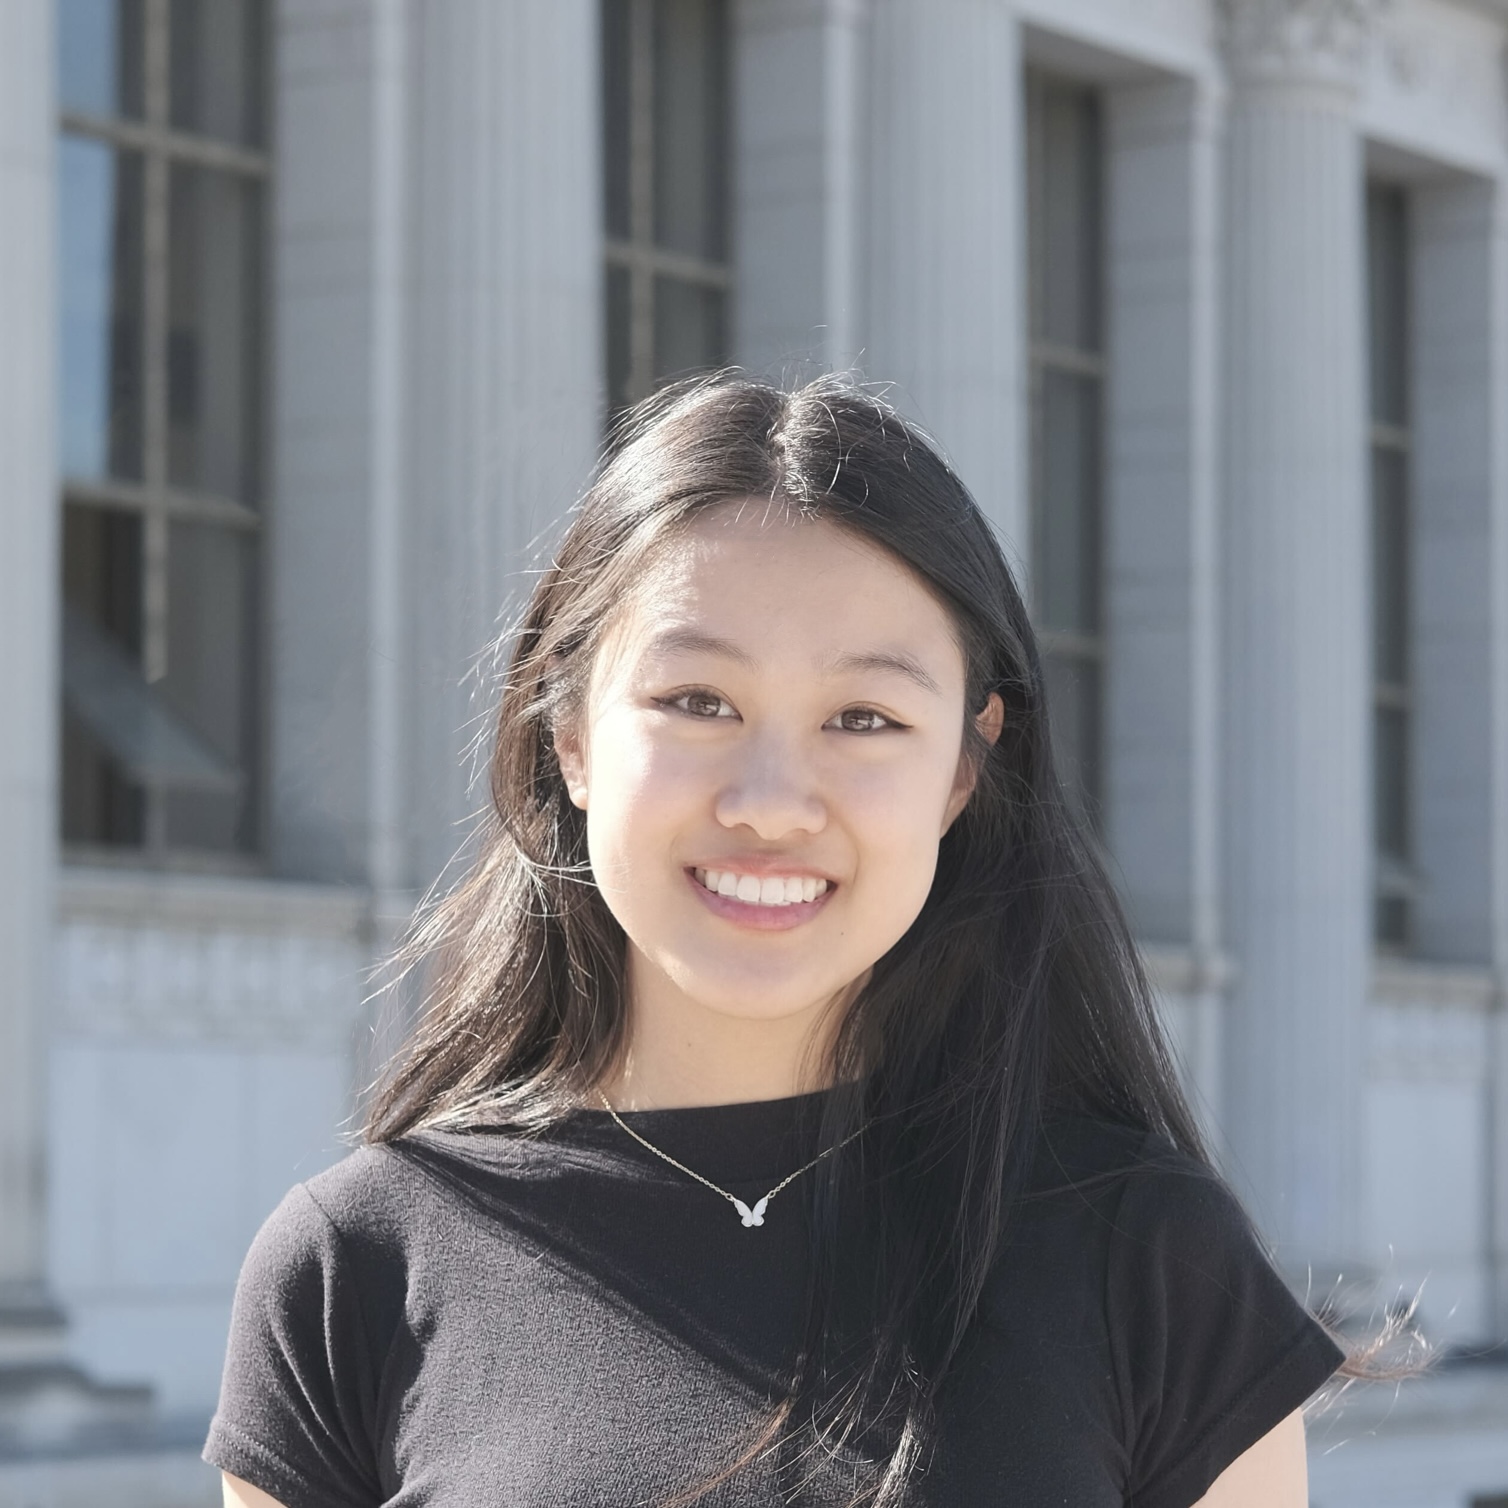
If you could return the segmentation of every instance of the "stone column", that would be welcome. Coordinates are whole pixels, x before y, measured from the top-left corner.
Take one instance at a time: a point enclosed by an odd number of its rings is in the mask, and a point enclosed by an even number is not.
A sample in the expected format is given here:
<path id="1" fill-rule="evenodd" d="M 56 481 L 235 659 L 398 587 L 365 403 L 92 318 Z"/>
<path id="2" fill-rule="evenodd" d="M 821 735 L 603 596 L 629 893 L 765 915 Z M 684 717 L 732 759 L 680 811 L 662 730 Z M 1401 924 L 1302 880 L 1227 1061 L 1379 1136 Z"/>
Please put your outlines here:
<path id="1" fill-rule="evenodd" d="M 1414 914 L 1418 952 L 1433 961 L 1494 970 L 1497 980 L 1496 1008 L 1488 1024 L 1486 1244 L 1487 1324 L 1494 1339 L 1508 1339 L 1508 445 L 1508 215 L 1503 182 L 1459 176 L 1417 186 L 1410 193 L 1413 264 L 1411 401 L 1413 546 L 1412 593 L 1414 843 L 1421 884 Z"/>
<path id="2" fill-rule="evenodd" d="M 420 886 L 437 874 L 464 838 L 466 815 L 485 799 L 484 787 L 469 792 L 460 767 L 464 746 L 489 734 L 493 685 L 470 670 L 532 584 L 527 571 L 557 536 L 565 513 L 587 479 L 601 437 L 602 413 L 598 8 L 594 0 L 422 0 L 406 13 L 415 72 L 411 80 L 412 302 L 406 336 L 409 437 L 404 506 L 405 634 L 414 669 L 405 719 L 409 737 L 406 810 Z"/>
<path id="3" fill-rule="evenodd" d="M 1221 9 L 1230 75 L 1226 191 L 1224 430 L 1224 837 L 1228 930 L 1237 972 L 1228 1018 L 1225 1112 L 1233 1174 L 1287 1269 L 1302 1283 L 1309 1269 L 1320 1298 L 1341 1271 L 1352 1277 L 1359 1238 L 1364 1030 L 1371 957 L 1369 554 L 1365 476 L 1363 162 L 1353 115 L 1360 57 L 1372 8 L 1368 0 L 1224 0 Z"/>
<path id="4" fill-rule="evenodd" d="M 1106 681 L 1106 835 L 1139 938 L 1179 949 L 1189 960 L 1188 1009 L 1175 1015 L 1183 1055 L 1202 1107 L 1218 1122 L 1220 1090 L 1221 956 L 1218 827 L 1219 773 L 1218 390 L 1218 166 L 1221 108 L 1215 87 L 1203 80 L 1127 84 L 1106 91 L 1108 181 L 1107 254 L 1110 366 L 1107 385 L 1106 617 L 1109 663 Z"/>
<path id="5" fill-rule="evenodd" d="M 1411 470 L 1414 556 L 1412 573 L 1413 737 L 1416 858 L 1423 880 L 1416 906 L 1417 951 L 1426 959 L 1477 967 L 1508 962 L 1494 950 L 1495 828 L 1484 816 L 1495 809 L 1505 771 L 1504 752 L 1493 732 L 1497 698 L 1484 692 L 1493 685 L 1508 584 L 1499 576 L 1505 499 L 1503 428 L 1505 410 L 1504 211 L 1501 185 L 1464 177 L 1419 186 L 1410 193 L 1412 269 Z"/>
<path id="6" fill-rule="evenodd" d="M 276 197 L 274 435 L 277 525 L 270 533 L 270 847 L 274 871 L 284 877 L 359 885 L 369 894 L 368 934 L 374 960 L 386 958 L 406 926 L 419 887 L 405 778 L 409 736 L 406 702 L 413 684 L 408 625 L 406 514 L 415 494 L 404 475 L 412 390 L 407 360 L 407 255 L 412 237 L 409 122 L 411 55 L 409 0 L 374 0 L 333 8 L 323 0 L 279 0 L 275 109 L 281 154 L 272 186 Z M 369 1013 L 355 1034 L 352 1085 L 357 1098 L 398 1043 L 410 1002 L 402 990 L 372 990 Z"/>
<path id="7" fill-rule="evenodd" d="M 407 34 L 404 0 L 381 0 L 335 9 L 317 0 L 280 0 L 276 111 L 280 148 L 276 193 L 274 434 L 277 525 L 269 534 L 271 597 L 270 838 L 275 871 L 285 877 L 370 886 L 378 901 L 411 885 L 404 818 L 401 689 L 410 676 L 403 630 L 403 456 L 408 396 L 403 355 Z"/>
<path id="8" fill-rule="evenodd" d="M 1413 193 L 1416 400 L 1413 421 L 1415 482 L 1422 536 L 1415 576 L 1418 680 L 1419 858 L 1426 885 L 1418 926 L 1432 956 L 1492 967 L 1497 983 L 1488 1072 L 1488 1261 L 1492 1335 L 1508 1340 L 1508 445 L 1504 422 L 1508 397 L 1508 184 L 1463 180 L 1422 187 Z"/>
<path id="9" fill-rule="evenodd" d="M 867 376 L 895 384 L 892 399 L 934 433 L 1004 539 L 1019 569 L 1028 558 L 1022 201 L 1023 129 L 1019 24 L 1000 0 L 873 0 L 866 231 L 868 313 L 860 332 Z"/>
<path id="10" fill-rule="evenodd" d="M 55 265 L 55 117 L 52 5 L 46 0 L 18 0 L 0 7 L 0 306 L 0 502 L 6 542 L 0 553 L 0 850 L 0 1152 L 0 1365 L 57 1345 L 60 1319 L 45 1299 L 44 1088 L 47 1077 L 46 1034 L 52 987 L 56 883 L 59 570 L 56 448 Z"/>
<path id="11" fill-rule="evenodd" d="M 843 370 L 863 360 L 861 224 L 863 168 L 866 157 L 864 66 L 870 0 L 739 0 L 733 10 L 735 254 L 738 281 L 734 309 L 734 360 L 778 378 L 798 379 L 813 368 Z"/>

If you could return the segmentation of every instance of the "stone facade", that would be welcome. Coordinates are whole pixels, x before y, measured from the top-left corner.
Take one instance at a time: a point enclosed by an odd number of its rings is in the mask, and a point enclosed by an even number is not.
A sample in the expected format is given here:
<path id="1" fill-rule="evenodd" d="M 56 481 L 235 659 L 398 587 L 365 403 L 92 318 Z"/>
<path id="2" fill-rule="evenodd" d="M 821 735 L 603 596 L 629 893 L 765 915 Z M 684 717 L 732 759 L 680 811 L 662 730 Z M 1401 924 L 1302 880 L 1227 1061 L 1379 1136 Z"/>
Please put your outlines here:
<path id="1" fill-rule="evenodd" d="M 1104 132 L 1105 840 L 1194 1090 L 1230 1173 L 1296 1284 L 1361 1291 L 1378 1309 L 1419 1292 L 1423 1327 L 1444 1345 L 1476 1350 L 1508 1339 L 1508 3 L 1466 0 L 731 0 L 732 360 L 775 374 L 857 364 L 941 440 L 1027 575 L 1033 546 L 1025 217 L 1025 78 L 1036 69 L 1095 89 Z M 231 1287 L 249 1236 L 290 1183 L 330 1161 L 376 1054 L 370 971 L 412 905 L 464 849 L 470 746 L 490 704 L 486 655 L 597 454 L 604 392 L 597 9 L 591 0 L 279 0 L 275 7 L 274 323 L 267 612 L 268 835 L 260 874 L 203 876 L 60 864 L 56 839 L 57 549 L 51 0 L 7 0 L 0 14 L 0 457 L 9 534 L 0 558 L 0 664 L 0 933 L 0 1366 L 46 1370 L 57 1402 L 21 1443 L 0 1409 L 0 1504 L 215 1502 L 194 1442 L 213 1403 Z M 1411 216 L 1414 790 L 1421 888 L 1410 955 L 1383 957 L 1372 947 L 1369 552 L 1363 189 L 1369 176 L 1403 187 Z M 1461 1508 L 1508 1493 L 1508 1371 L 1461 1365 L 1382 1404 L 1356 1396 L 1311 1425 L 1313 1499 L 1322 1508 Z M 86 1423 L 111 1412 L 138 1421 L 129 1458 Z"/>

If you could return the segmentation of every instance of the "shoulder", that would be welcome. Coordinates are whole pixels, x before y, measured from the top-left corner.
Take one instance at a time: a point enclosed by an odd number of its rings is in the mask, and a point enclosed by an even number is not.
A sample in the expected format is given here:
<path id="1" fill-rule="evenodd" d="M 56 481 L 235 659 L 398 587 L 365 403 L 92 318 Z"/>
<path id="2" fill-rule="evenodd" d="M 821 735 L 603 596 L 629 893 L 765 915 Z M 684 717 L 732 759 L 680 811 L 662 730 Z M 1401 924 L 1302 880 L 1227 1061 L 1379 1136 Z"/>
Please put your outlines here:
<path id="1" fill-rule="evenodd" d="M 364 1147 L 288 1191 L 257 1232 L 243 1263 L 234 1298 L 219 1405 L 205 1450 L 206 1460 L 264 1489 L 279 1502 L 369 1503 L 377 1500 L 376 1467 L 377 1392 L 385 1359 L 402 1317 L 407 1264 L 402 1233 L 403 1192 L 394 1177 L 396 1161 L 380 1148 Z"/>
<path id="2" fill-rule="evenodd" d="M 1167 1139 L 1140 1127 L 1084 1115 L 1062 1115 L 1047 1120 L 1041 1128 L 1032 1167 L 1031 1185 L 1034 1192 L 1051 1192 L 1079 1183 L 1119 1178 L 1165 1151 L 1179 1155 Z"/>
<path id="3" fill-rule="evenodd" d="M 405 1202 L 400 1185 L 405 1181 L 400 1163 L 381 1146 L 359 1146 L 328 1168 L 292 1186 L 263 1223 L 256 1244 L 281 1249 L 316 1247 L 349 1239 L 365 1239 L 391 1229 L 401 1217 Z"/>
<path id="4" fill-rule="evenodd" d="M 295 1186 L 289 1197 L 302 1196 L 302 1204 L 345 1236 L 374 1236 L 398 1231 L 413 1208 L 416 1178 L 394 1149 L 384 1144 L 359 1146 L 328 1168 Z"/>
<path id="5" fill-rule="evenodd" d="M 239 1306 L 280 1310 L 299 1305 L 321 1310 L 333 1302 L 345 1302 L 360 1310 L 382 1309 L 392 1290 L 400 1288 L 416 1212 L 412 1175 L 384 1147 L 364 1146 L 354 1150 L 331 1167 L 291 1187 L 259 1227 L 243 1262 L 238 1287 Z"/>
<path id="6" fill-rule="evenodd" d="M 1003 1232 L 1002 1247 L 985 1294 L 986 1315 L 1021 1315 L 1024 1304 L 1044 1314 L 1075 1313 L 1087 1330 L 1103 1335 L 1114 1323 L 1114 1296 L 1156 1276 L 1148 1270 L 1135 1271 L 1135 1255 L 1147 1251 L 1154 1232 L 1162 1231 L 1160 1240 L 1175 1248 L 1186 1239 L 1178 1233 L 1200 1223 L 1208 1199 L 1228 1198 L 1215 1175 L 1201 1162 L 1147 1129 L 1086 1117 L 1060 1117 L 1042 1126 L 1020 1196 L 1011 1206 Z"/>
<path id="7" fill-rule="evenodd" d="M 1032 1188 L 1049 1191 L 1077 1182 L 1114 1181 L 1136 1174 L 1217 1177 L 1206 1162 L 1176 1146 L 1166 1135 L 1145 1128 L 1085 1115 L 1065 1115 L 1051 1118 L 1042 1125 L 1033 1165 Z"/>
<path id="8" fill-rule="evenodd" d="M 1031 1187 L 1021 1206 L 1020 1240 L 1037 1246 L 1033 1266 L 1071 1267 L 1081 1288 L 1094 1288 L 1136 1503 L 1195 1502 L 1223 1467 L 1306 1400 L 1332 1373 L 1344 1356 L 1282 1280 L 1260 1235 L 1229 1185 L 1206 1162 L 1155 1133 L 1093 1120 L 1072 1120 L 1047 1125 L 1035 1162 Z"/>
<path id="9" fill-rule="evenodd" d="M 1072 1219 L 1080 1239 L 1091 1239 L 1104 1253 L 1103 1281 L 1112 1316 L 1119 1306 L 1146 1303 L 1150 1290 L 1181 1291 L 1182 1297 L 1270 1293 L 1269 1306 L 1289 1318 L 1292 1314 L 1279 1300 L 1281 1285 L 1266 1245 L 1234 1191 L 1209 1163 L 1156 1132 L 1085 1117 L 1056 1120 L 1044 1126 L 1022 1210 L 1028 1229 L 1045 1219 Z"/>
<path id="10" fill-rule="evenodd" d="M 1280 1344 L 1319 1331 L 1277 1271 L 1265 1242 L 1227 1182 L 1207 1162 L 1158 1133 L 1091 1118 L 1063 1118 L 1044 1125 L 1025 1191 L 1007 1221 L 997 1286 L 1039 1293 L 1056 1311 L 1071 1305 L 1096 1311 L 1108 1345 L 1124 1357 L 1164 1355 L 1169 1345 L 1224 1347 L 1239 1334 L 1260 1332 Z"/>
<path id="11" fill-rule="evenodd" d="M 1176 1146 L 1167 1136 L 1142 1128 L 1090 1117 L 1062 1117 L 1048 1121 L 1041 1129 L 1019 1206 L 1024 1220 L 1072 1215 L 1104 1227 L 1106 1235 L 1136 1233 L 1148 1226 L 1205 1221 L 1246 1223 L 1237 1200 L 1218 1173 L 1201 1158 Z"/>
<path id="12" fill-rule="evenodd" d="M 516 1136 L 434 1132 L 426 1129 L 388 1143 L 363 1144 L 325 1170 L 293 1186 L 263 1223 L 248 1257 L 248 1272 L 262 1268 L 349 1270 L 359 1274 L 363 1292 L 386 1296 L 412 1272 L 447 1267 L 469 1232 L 482 1228 L 490 1240 L 506 1230 L 526 1184 L 541 1182 L 553 1164 Z"/>

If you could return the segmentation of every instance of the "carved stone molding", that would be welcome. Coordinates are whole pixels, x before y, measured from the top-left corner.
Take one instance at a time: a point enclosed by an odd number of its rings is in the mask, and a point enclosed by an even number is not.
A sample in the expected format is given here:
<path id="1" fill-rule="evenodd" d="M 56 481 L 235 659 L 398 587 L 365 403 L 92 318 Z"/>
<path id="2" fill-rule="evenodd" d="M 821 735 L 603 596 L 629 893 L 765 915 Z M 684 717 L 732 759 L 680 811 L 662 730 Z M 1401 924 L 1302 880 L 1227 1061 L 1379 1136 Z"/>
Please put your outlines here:
<path id="1" fill-rule="evenodd" d="M 362 1006 L 370 957 L 364 948 L 352 940 L 289 932 L 281 935 L 216 927 L 190 928 L 73 920 L 58 929 L 60 992 L 52 1024 L 58 1038 L 132 1043 L 165 1042 L 279 1050 L 345 1051 Z"/>
<path id="2" fill-rule="evenodd" d="M 1217 0 L 1221 41 L 1230 71 L 1238 79 L 1246 81 L 1287 81 L 1356 87 L 1376 23 L 1391 8 L 1391 0 Z"/>
<path id="3" fill-rule="evenodd" d="M 1405 1005 L 1373 1003 L 1367 1018 L 1367 1065 L 1370 1080 L 1484 1084 L 1491 1073 L 1490 1018 L 1478 1008 L 1452 1009 L 1430 1003 Z"/>

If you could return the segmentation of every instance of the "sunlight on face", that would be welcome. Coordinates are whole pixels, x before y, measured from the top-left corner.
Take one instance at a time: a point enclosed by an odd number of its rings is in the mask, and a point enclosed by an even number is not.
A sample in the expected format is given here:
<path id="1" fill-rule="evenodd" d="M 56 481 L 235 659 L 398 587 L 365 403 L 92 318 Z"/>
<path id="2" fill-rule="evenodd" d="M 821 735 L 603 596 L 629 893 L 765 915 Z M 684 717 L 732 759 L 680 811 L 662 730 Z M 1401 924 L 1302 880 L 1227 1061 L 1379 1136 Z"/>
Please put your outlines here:
<path id="1" fill-rule="evenodd" d="M 818 1012 L 889 949 L 916 919 L 932 884 L 940 838 L 967 799 L 972 783 L 962 752 L 965 666 L 948 614 L 917 575 L 885 551 L 828 522 L 803 520 L 762 500 L 745 500 L 703 513 L 626 602 L 595 667 L 583 729 L 559 746 L 571 799 L 586 811 L 591 866 L 602 895 L 627 934 L 632 993 L 674 994 L 682 1005 L 754 1020 Z"/>

